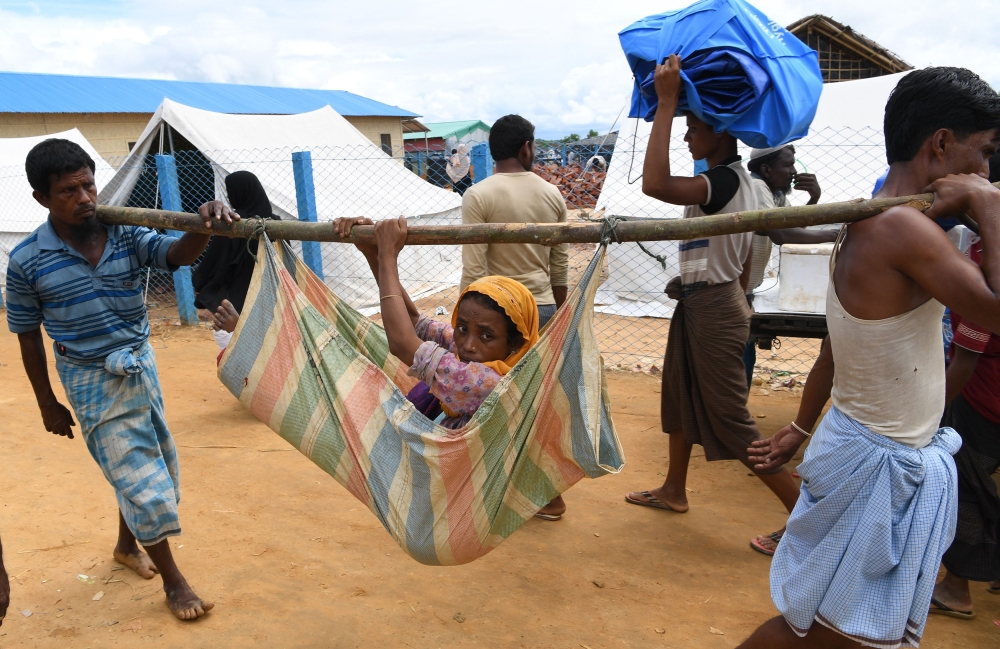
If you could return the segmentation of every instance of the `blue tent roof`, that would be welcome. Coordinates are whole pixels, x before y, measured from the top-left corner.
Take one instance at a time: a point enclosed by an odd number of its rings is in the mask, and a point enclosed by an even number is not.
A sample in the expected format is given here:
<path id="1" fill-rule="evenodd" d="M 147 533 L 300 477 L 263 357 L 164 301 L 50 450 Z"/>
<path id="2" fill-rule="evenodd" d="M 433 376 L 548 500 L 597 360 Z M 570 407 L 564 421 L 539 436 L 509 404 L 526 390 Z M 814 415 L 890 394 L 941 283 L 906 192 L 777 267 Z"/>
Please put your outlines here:
<path id="1" fill-rule="evenodd" d="M 316 90 L 229 84 L 160 80 L 0 72 L 0 112 L 21 113 L 153 113 L 165 98 L 200 109 L 231 114 L 297 114 L 312 111 L 328 105 L 343 116 L 371 116 L 418 117 L 415 113 L 341 90 Z"/>

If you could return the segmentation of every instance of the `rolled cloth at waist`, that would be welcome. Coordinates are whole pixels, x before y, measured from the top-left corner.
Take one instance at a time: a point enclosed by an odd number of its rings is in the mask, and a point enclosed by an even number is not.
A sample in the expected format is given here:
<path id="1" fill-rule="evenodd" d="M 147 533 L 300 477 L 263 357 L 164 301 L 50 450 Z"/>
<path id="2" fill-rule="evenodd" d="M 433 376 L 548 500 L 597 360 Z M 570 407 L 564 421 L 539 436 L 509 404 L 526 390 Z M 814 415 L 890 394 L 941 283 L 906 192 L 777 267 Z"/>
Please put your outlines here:
<path id="1" fill-rule="evenodd" d="M 679 301 L 670 324 L 661 393 L 661 420 L 664 433 L 681 429 L 689 443 L 703 445 L 707 461 L 737 459 L 753 470 L 747 451 L 753 441 L 764 439 L 747 409 L 748 389 L 742 357 L 749 334 L 750 311 L 739 282 L 735 281 L 707 286 Z M 759 473 L 774 473 L 782 471 L 782 466 L 773 470 Z"/>
<path id="2" fill-rule="evenodd" d="M 102 361 L 81 363 L 57 354 L 56 367 L 68 399 L 78 421 L 88 450 L 115 491 L 119 509 L 128 528 L 142 545 L 154 545 L 181 532 L 177 508 L 180 497 L 178 460 L 175 445 L 165 420 L 162 392 L 159 384 L 153 348 L 146 341 L 134 349 L 117 350 Z"/>
<path id="3" fill-rule="evenodd" d="M 834 407 L 829 410 L 811 440 L 798 471 L 802 478 L 801 491 L 771 565 L 770 590 L 776 607 L 796 634 L 804 637 L 815 620 L 868 647 L 917 647 L 923 633 L 940 562 L 955 533 L 957 477 L 953 457 L 963 442 L 953 429 L 942 427 L 922 449 L 913 449 L 867 428 Z"/>

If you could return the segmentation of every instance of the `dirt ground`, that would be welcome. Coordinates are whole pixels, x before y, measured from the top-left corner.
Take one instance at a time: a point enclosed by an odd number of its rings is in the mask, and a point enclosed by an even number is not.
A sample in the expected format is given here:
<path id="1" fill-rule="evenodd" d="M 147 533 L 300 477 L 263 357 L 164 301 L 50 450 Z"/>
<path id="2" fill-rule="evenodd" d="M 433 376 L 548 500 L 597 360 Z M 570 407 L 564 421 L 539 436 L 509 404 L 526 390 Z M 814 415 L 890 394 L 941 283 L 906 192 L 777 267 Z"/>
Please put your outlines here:
<path id="1" fill-rule="evenodd" d="M 467 566 L 444 568 L 424 567 L 403 554 L 363 505 L 244 410 L 215 378 L 216 347 L 208 330 L 168 328 L 154 338 L 168 419 L 180 451 L 183 536 L 171 540 L 177 561 L 198 592 L 218 605 L 206 618 L 192 624 L 175 621 L 164 604 L 159 578 L 146 582 L 127 570 L 117 570 L 110 557 L 117 530 L 115 498 L 79 437 L 71 441 L 44 433 L 13 334 L 0 332 L 0 523 L 13 600 L 0 633 L 0 647 L 430 647 L 733 647 L 775 612 L 768 594 L 769 560 L 748 548 L 749 537 L 781 527 L 786 513 L 761 483 L 736 462 L 705 463 L 696 447 L 689 477 L 691 512 L 681 515 L 626 505 L 622 494 L 661 483 L 666 466 L 667 442 L 658 429 L 658 380 L 642 373 L 613 373 L 610 379 L 613 413 L 629 462 L 620 475 L 582 481 L 567 494 L 568 513 L 560 523 L 530 521 L 493 553 Z M 975 583 L 972 596 L 980 617 L 970 622 L 932 616 L 925 637 L 924 647 L 996 647 L 1000 641 L 1000 600 Z M 798 405 L 797 394 L 755 390 L 749 405 L 766 435 L 790 421 Z"/>

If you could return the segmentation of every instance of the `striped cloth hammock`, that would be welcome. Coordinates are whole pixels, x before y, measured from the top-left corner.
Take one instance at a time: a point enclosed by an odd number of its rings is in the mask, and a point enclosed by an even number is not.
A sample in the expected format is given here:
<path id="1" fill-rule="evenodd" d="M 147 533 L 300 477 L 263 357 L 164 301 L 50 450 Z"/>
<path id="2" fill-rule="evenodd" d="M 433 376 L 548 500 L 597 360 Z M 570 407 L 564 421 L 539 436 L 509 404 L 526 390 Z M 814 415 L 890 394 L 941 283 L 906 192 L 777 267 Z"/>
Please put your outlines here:
<path id="1" fill-rule="evenodd" d="M 555 497 L 586 476 L 592 478 L 621 471 L 625 460 L 611 417 L 603 364 L 593 332 L 593 301 L 605 248 L 601 246 L 579 284 L 544 330 L 540 340 L 503 379 L 465 427 L 453 431 L 434 424 L 405 399 L 405 393 L 416 384 L 404 364 L 390 354 L 385 330 L 338 298 L 283 241 L 276 245 L 262 235 L 256 267 L 240 321 L 218 367 L 219 378 L 245 407 L 368 506 L 407 555 L 426 565 L 455 565 L 469 562 L 491 551 Z"/>

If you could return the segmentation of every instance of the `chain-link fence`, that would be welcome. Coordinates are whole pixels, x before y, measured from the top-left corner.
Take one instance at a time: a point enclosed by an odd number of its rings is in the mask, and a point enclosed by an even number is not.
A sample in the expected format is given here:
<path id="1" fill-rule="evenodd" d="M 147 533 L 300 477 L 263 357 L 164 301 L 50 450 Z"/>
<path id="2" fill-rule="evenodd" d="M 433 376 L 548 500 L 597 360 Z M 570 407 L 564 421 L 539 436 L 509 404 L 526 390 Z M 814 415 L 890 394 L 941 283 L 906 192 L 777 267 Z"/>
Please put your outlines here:
<path id="1" fill-rule="evenodd" d="M 679 274 L 678 242 L 647 242 L 612 245 L 609 251 L 609 278 L 601 287 L 597 299 L 603 329 L 613 335 L 605 336 L 605 356 L 626 367 L 648 367 L 662 350 L 674 303 L 662 293 L 666 280 Z M 887 169 L 882 131 L 873 128 L 853 129 L 824 128 L 812 133 L 794 144 L 797 172 L 816 174 L 822 190 L 821 203 L 843 201 L 870 196 L 876 180 Z M 617 215 L 629 218 L 681 218 L 683 209 L 642 195 L 642 167 L 650 130 L 650 124 L 633 120 L 627 123 L 617 135 L 614 154 L 595 209 L 596 215 Z M 777 377 L 786 384 L 789 378 L 803 379 L 819 351 L 820 339 L 779 336 L 770 349 L 757 349 L 755 374 L 767 382 Z M 755 291 L 754 307 L 757 312 L 781 314 L 779 273 L 781 265 L 781 249 L 775 246 L 765 272 L 764 281 Z M 695 173 L 695 164 L 680 134 L 675 131 L 671 144 L 672 173 L 686 175 Z M 805 204 L 809 197 L 805 192 L 791 191 L 787 201 L 793 205 Z M 745 162 L 749 157 L 750 149 L 741 145 L 740 150 Z M 611 315 L 628 320 L 624 324 L 607 318 Z M 610 322 L 621 327 L 609 327 Z"/>
<path id="2" fill-rule="evenodd" d="M 241 169 L 255 172 L 265 188 L 278 217 L 291 220 L 312 209 L 317 220 L 364 215 L 377 219 L 404 215 L 426 224 L 461 223 L 461 201 L 446 173 L 448 158 L 424 151 L 420 160 L 401 150 L 390 156 L 377 147 L 356 146 L 243 151 L 211 151 L 179 150 L 172 153 L 182 210 L 193 212 L 205 200 L 226 199 L 225 175 Z M 660 366 L 674 304 L 663 292 L 666 281 L 679 273 L 676 242 L 611 244 L 597 298 L 595 328 L 606 363 L 613 368 L 657 372 Z M 642 164 L 650 125 L 630 120 L 621 130 L 598 144 L 574 148 L 540 147 L 535 173 L 559 187 L 570 210 L 570 220 L 597 219 L 613 215 L 629 218 L 680 218 L 682 209 L 645 197 L 641 191 Z M 795 144 L 798 171 L 816 174 L 823 190 L 822 203 L 870 196 L 875 179 L 885 170 L 883 135 L 876 129 L 846 130 L 824 129 Z M 405 249 L 400 259 L 401 280 L 423 310 L 440 314 L 454 308 L 461 274 L 460 246 L 416 246 Z M 154 154 L 107 161 L 111 168 L 98 175 L 102 200 L 137 207 L 162 208 L 165 180 Z M 377 317 L 378 292 L 365 262 L 352 245 L 320 242 L 318 269 L 332 289 L 367 314 Z M 5 274 L 9 250 L 46 218 L 27 191 L 14 195 L 14 183 L 23 190 L 23 167 L 0 168 L 0 193 L 6 200 L 0 207 L 0 274 Z M 770 350 L 758 350 L 756 372 L 765 380 L 806 375 L 819 349 L 819 339 L 780 338 Z M 174 280 L 170 272 L 152 269 L 144 279 L 150 320 L 179 321 Z M 776 308 L 780 254 L 776 246 L 754 305 L 758 312 Z M 294 157 L 308 149 L 315 199 L 312 208 L 299 195 Z M 674 173 L 693 174 L 694 164 L 680 133 L 675 133 L 670 150 Z M 570 282 L 576 283 L 596 249 L 593 244 L 570 245 Z M 477 182 L 492 173 L 492 161 L 472 161 Z M 804 192 L 793 192 L 789 202 L 800 205 L 808 199 Z"/>

